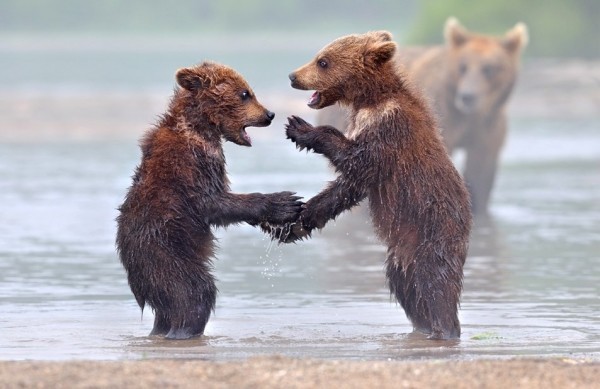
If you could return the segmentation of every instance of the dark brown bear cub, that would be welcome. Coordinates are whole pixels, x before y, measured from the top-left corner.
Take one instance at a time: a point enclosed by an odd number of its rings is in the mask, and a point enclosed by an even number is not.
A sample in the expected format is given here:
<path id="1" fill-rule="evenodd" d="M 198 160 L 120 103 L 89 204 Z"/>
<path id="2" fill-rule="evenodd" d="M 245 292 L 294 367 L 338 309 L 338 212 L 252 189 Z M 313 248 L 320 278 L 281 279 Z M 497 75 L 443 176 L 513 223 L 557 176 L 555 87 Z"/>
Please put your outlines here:
<path id="1" fill-rule="evenodd" d="M 203 334 L 204 328 L 215 305 L 217 289 L 211 272 L 215 246 L 211 227 L 243 222 L 253 225 L 268 223 L 277 225 L 296 220 L 302 203 L 291 192 L 238 194 L 231 192 L 225 166 L 222 139 L 250 147 L 251 141 L 245 129 L 250 126 L 264 127 L 270 124 L 275 115 L 260 104 L 244 79 L 230 67 L 207 62 L 197 66 L 178 70 L 176 76 L 178 85 L 167 112 L 155 127 L 146 134 L 141 142 L 142 160 L 133 177 L 133 183 L 120 210 L 116 242 L 121 261 L 126 271 L 130 287 L 141 309 L 148 303 L 156 315 L 151 335 L 162 335 L 172 339 L 183 339 Z"/>
<path id="2" fill-rule="evenodd" d="M 408 85 L 391 60 L 397 47 L 387 31 L 340 37 L 320 51 L 312 61 L 290 74 L 293 88 L 315 91 L 307 105 L 317 110 L 338 102 L 349 107 L 351 122 L 347 137 L 335 128 L 328 126 L 314 127 L 297 117 L 290 117 L 286 134 L 301 148 L 311 149 L 327 157 L 340 175 L 307 203 L 290 235 L 281 239 L 290 241 L 304 237 L 316 228 L 323 228 L 328 221 L 368 197 L 374 226 L 378 235 L 388 246 L 386 265 L 389 287 L 404 309 L 415 330 L 428 334 L 431 339 L 459 338 L 461 331 L 457 312 L 462 288 L 463 268 L 467 252 L 471 222 L 469 198 L 465 185 L 446 152 L 434 121 L 423 99 Z"/>

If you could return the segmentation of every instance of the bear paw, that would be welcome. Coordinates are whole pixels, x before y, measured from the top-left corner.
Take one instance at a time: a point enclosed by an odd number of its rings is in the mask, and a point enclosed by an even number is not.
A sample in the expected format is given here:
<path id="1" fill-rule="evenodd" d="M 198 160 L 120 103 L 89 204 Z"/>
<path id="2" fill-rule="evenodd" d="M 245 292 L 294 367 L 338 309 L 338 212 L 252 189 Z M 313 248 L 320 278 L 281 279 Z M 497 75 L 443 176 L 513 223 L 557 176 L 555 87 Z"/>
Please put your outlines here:
<path id="1" fill-rule="evenodd" d="M 311 237 L 311 231 L 304 228 L 300 222 L 296 222 L 292 223 L 288 223 L 284 225 L 271 225 L 267 223 L 262 223 L 260 227 L 262 231 L 270 235 L 271 239 L 280 243 L 294 243 L 297 241 L 307 239 Z"/>
<path id="2" fill-rule="evenodd" d="M 306 149 L 310 151 L 314 148 L 312 145 L 314 141 L 315 128 L 310 124 L 301 118 L 294 115 L 288 118 L 288 124 L 285 126 L 286 130 L 286 134 L 287 138 L 292 140 L 300 151 Z"/>
<path id="3" fill-rule="evenodd" d="M 277 224 L 282 224 L 294 222 L 298 217 L 302 209 L 303 203 L 304 202 L 300 201 L 301 197 L 296 196 L 294 192 L 285 191 L 283 192 L 277 192 L 266 195 L 266 199 L 264 213 L 262 219 L 268 223 Z"/>

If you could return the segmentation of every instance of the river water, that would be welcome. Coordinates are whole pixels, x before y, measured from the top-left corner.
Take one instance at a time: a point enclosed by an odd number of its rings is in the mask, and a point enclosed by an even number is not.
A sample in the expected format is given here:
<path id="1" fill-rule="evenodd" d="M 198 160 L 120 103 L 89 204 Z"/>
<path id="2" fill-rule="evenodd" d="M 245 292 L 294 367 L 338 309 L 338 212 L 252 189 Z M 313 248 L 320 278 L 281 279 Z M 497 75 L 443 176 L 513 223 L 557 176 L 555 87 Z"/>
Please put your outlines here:
<path id="1" fill-rule="evenodd" d="M 120 205 L 140 156 L 136 139 L 164 108 L 164 101 L 149 103 L 137 94 L 116 96 L 110 93 L 59 92 L 59 98 L 43 97 L 26 88 L 20 90 L 19 104 L 1 108 L 4 119 L 3 137 L 0 146 L 0 359 L 25 360 L 184 358 L 228 360 L 268 354 L 313 358 L 398 360 L 431 358 L 468 359 L 525 356 L 564 356 L 600 360 L 600 130 L 599 119 L 513 119 L 488 220 L 477 220 L 465 269 L 465 286 L 460 314 L 464 334 L 459 342 L 432 342 L 410 333 L 411 327 L 401 308 L 390 298 L 384 276 L 385 247 L 375 240 L 363 208 L 345 214 L 307 242 L 278 247 L 256 229 L 243 225 L 217 231 L 220 240 L 215 265 L 219 291 L 216 310 L 202 338 L 184 341 L 168 341 L 148 337 L 154 320 L 150 308 L 141 313 L 131 293 L 114 248 L 116 208 Z M 303 104 L 285 105 L 273 98 L 268 101 L 278 115 L 272 127 L 248 130 L 254 140 L 252 149 L 226 144 L 226 158 L 234 192 L 294 190 L 307 198 L 317 193 L 333 176 L 323 157 L 298 151 L 283 136 L 283 118 L 292 112 L 313 119 Z M 98 101 L 117 110 L 89 111 L 71 108 L 75 101 Z M 114 134 L 128 117 L 134 124 L 134 133 Z M 78 134 L 76 121 L 86 136 L 57 136 L 62 131 Z M 86 127 L 96 133 L 105 127 L 107 135 L 89 136 Z M 33 134 L 27 137 L 9 136 L 11 132 Z M 161 91 L 165 99 L 170 92 L 167 87 Z M 304 98 L 302 91 L 288 95 Z"/>

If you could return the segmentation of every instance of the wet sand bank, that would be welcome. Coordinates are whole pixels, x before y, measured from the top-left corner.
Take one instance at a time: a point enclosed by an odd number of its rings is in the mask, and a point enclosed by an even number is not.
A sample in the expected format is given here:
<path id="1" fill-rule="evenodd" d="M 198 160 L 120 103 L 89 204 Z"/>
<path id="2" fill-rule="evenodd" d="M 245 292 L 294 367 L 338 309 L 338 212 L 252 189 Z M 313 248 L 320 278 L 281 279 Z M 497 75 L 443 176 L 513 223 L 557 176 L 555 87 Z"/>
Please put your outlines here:
<path id="1" fill-rule="evenodd" d="M 328 361 L 293 359 L 274 356 L 250 358 L 246 360 L 227 362 L 215 362 L 184 360 L 105 361 L 76 361 L 60 362 L 20 361 L 0 362 L 0 388 L 100 388 L 111 387 L 146 388 L 151 387 L 174 388 L 200 387 L 207 388 L 318 388 L 336 387 L 345 388 L 504 388 L 592 388 L 600 382 L 600 363 L 579 359 L 521 359 L 499 360 L 403 362 L 399 361 Z"/>

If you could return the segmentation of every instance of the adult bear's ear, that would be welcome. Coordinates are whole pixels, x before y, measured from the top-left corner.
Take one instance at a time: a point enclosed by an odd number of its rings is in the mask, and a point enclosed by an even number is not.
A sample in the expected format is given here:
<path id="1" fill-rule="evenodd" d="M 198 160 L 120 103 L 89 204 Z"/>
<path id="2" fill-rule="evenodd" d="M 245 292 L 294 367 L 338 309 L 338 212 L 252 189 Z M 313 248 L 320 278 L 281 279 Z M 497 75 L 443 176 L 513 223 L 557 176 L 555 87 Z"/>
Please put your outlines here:
<path id="1" fill-rule="evenodd" d="M 450 47 L 458 47 L 463 45 L 469 39 L 470 35 L 469 31 L 463 26 L 460 23 L 455 17 L 449 17 L 445 23 L 444 32 L 444 36 L 446 44 Z"/>
<path id="2" fill-rule="evenodd" d="M 365 64 L 373 66 L 379 66 L 385 63 L 391 59 L 394 55 L 396 51 L 397 46 L 395 42 L 391 41 L 380 41 L 374 43 L 370 45 L 365 54 Z"/>
<path id="3" fill-rule="evenodd" d="M 178 85 L 185 89 L 189 91 L 195 91 L 203 88 L 207 88 L 210 84 L 208 77 L 203 77 L 202 74 L 193 68 L 182 68 L 177 70 L 176 74 L 176 78 Z"/>
<path id="4" fill-rule="evenodd" d="M 501 42 L 508 52 L 519 52 L 527 46 L 529 38 L 527 26 L 523 23 L 518 23 L 511 29 L 501 38 Z"/>

